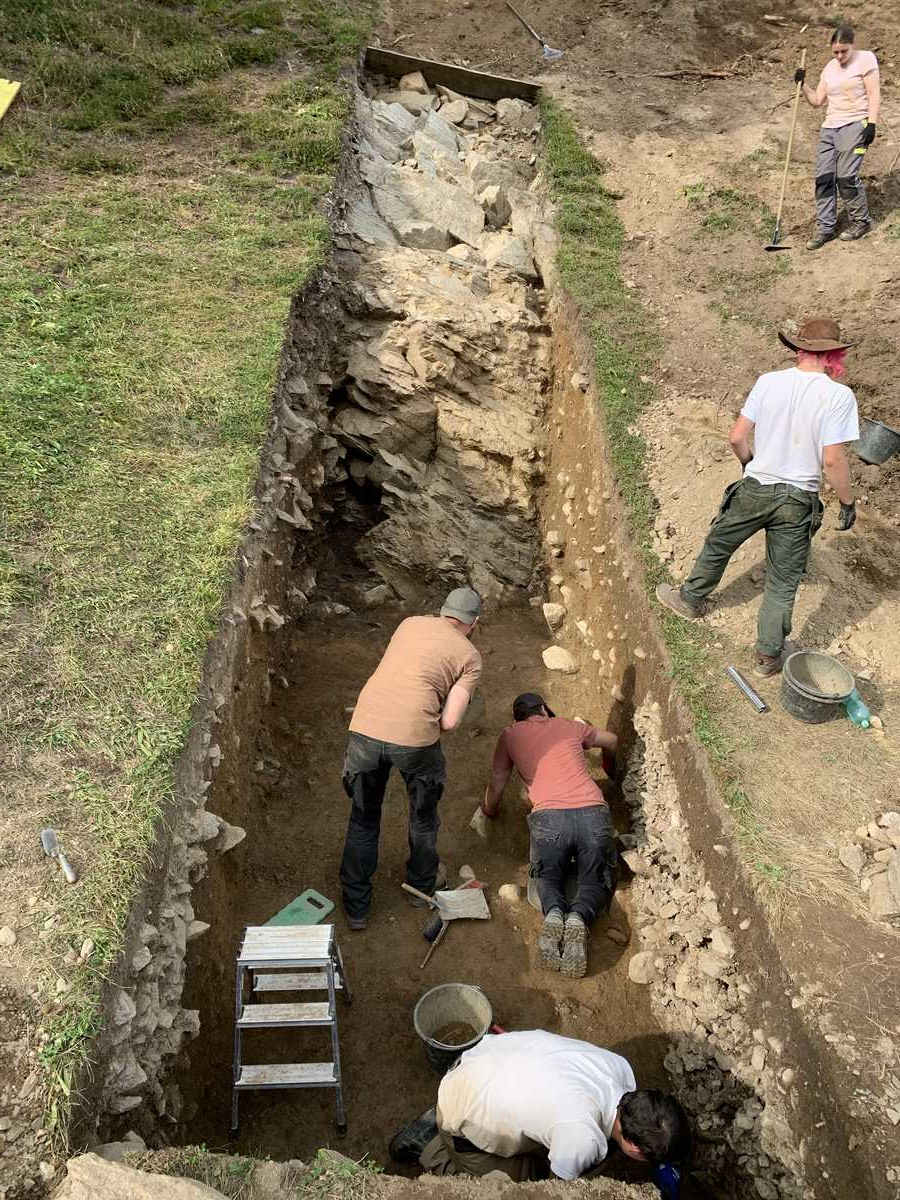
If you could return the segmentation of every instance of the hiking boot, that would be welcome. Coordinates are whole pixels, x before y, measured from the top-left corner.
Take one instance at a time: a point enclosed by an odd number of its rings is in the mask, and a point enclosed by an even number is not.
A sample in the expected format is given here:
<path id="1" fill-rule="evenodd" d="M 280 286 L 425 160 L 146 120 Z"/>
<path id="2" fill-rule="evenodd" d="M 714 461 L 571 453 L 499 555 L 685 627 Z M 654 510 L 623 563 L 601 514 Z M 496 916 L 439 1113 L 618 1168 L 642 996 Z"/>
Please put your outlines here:
<path id="1" fill-rule="evenodd" d="M 806 244 L 806 249 L 812 251 L 817 250 L 835 238 L 836 235 L 834 231 L 827 232 L 818 229 L 815 234 Z"/>
<path id="2" fill-rule="evenodd" d="M 783 655 L 769 656 L 757 653 L 753 670 L 753 674 L 759 677 L 769 677 L 780 672 L 783 664 Z"/>
<path id="3" fill-rule="evenodd" d="M 553 908 L 546 915 L 538 939 L 538 948 L 539 960 L 541 964 L 551 970 L 559 971 L 561 966 L 560 951 L 565 929 L 563 913 L 557 908 Z"/>
<path id="4" fill-rule="evenodd" d="M 839 239 L 846 242 L 858 240 L 870 232 L 872 228 L 871 221 L 859 224 L 855 224 L 846 229 L 839 235 Z"/>
<path id="5" fill-rule="evenodd" d="M 394 1161 L 405 1163 L 416 1163 L 426 1146 L 439 1133 L 436 1121 L 436 1108 L 432 1107 L 415 1120 L 400 1130 L 389 1143 L 389 1154 Z"/>
<path id="6" fill-rule="evenodd" d="M 346 918 L 349 929 L 353 931 L 359 931 L 363 930 L 367 927 L 368 921 L 367 916 L 355 917 L 346 914 Z"/>
<path id="7" fill-rule="evenodd" d="M 444 889 L 447 882 L 447 870 L 444 863 L 439 862 L 438 869 L 433 891 Z M 407 899 L 410 905 L 415 908 L 421 908 L 426 907 L 426 902 L 406 892 Z"/>
<path id="8" fill-rule="evenodd" d="M 665 583 L 660 583 L 656 589 L 656 596 L 659 602 L 677 615 L 685 619 L 694 620 L 699 618 L 703 615 L 701 609 L 689 603 L 682 597 L 680 589 Z"/>
<path id="9" fill-rule="evenodd" d="M 587 929 L 583 919 L 579 914 L 571 912 L 565 917 L 564 938 L 561 959 L 560 972 L 570 978 L 581 978 L 586 974 L 587 966 Z"/>

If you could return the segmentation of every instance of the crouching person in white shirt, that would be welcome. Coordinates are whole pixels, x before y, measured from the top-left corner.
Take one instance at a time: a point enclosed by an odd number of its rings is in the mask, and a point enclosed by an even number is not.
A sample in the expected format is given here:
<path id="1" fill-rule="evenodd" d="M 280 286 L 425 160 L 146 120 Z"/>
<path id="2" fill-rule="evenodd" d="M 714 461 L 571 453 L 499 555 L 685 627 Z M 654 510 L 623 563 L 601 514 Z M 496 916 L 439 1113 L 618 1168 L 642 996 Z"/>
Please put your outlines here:
<path id="1" fill-rule="evenodd" d="M 545 1178 L 550 1174 L 564 1180 L 576 1179 L 600 1165 L 614 1141 L 627 1157 L 649 1165 L 687 1160 L 692 1138 L 685 1113 L 674 1098 L 656 1090 L 637 1090 L 632 1068 L 623 1057 L 589 1043 L 538 1030 L 489 1035 L 461 1057 L 440 1082 L 436 1107 L 399 1132 L 390 1144 L 391 1156 L 398 1161 L 417 1161 L 429 1173 L 483 1175 L 498 1169 L 516 1181 Z"/>

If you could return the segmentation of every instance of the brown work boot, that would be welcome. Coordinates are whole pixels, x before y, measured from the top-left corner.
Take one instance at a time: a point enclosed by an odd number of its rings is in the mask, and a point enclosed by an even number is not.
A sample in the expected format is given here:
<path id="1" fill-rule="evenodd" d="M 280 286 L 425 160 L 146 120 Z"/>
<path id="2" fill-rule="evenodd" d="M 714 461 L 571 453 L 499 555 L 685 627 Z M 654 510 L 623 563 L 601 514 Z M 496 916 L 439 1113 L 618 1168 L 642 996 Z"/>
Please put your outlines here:
<path id="1" fill-rule="evenodd" d="M 691 620 L 700 618 L 703 614 L 701 609 L 690 604 L 682 597 L 680 589 L 665 583 L 660 583 L 656 589 L 656 597 L 659 602 L 680 617 Z"/>
<path id="2" fill-rule="evenodd" d="M 839 239 L 846 242 L 858 240 L 870 232 L 872 228 L 872 223 L 868 221 L 863 223 L 855 224 L 846 229 L 839 235 Z"/>
<path id="3" fill-rule="evenodd" d="M 538 952 L 540 964 L 549 969 L 557 971 L 561 970 L 561 959 L 560 954 L 564 931 L 564 916 L 560 909 L 554 907 L 546 915 L 538 939 Z"/>
<path id="4" fill-rule="evenodd" d="M 783 655 L 770 656 L 757 653 L 753 670 L 754 675 L 761 677 L 768 677 L 776 674 L 781 671 L 783 663 Z"/>
<path id="5" fill-rule="evenodd" d="M 586 974 L 587 966 L 587 928 L 582 917 L 578 913 L 569 912 L 565 919 L 564 938 L 561 959 L 560 972 L 570 978 L 581 978 Z"/>
<path id="6" fill-rule="evenodd" d="M 822 231 L 820 228 L 811 239 L 806 242 L 806 249 L 812 251 L 817 250 L 835 238 L 836 234 L 835 231 Z"/>

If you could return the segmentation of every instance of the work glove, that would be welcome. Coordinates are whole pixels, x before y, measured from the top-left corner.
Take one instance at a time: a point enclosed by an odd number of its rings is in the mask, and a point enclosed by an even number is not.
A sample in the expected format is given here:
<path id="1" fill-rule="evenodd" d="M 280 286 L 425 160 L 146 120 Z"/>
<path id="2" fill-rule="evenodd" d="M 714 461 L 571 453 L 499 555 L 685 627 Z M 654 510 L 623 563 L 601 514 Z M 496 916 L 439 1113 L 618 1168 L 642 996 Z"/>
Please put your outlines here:
<path id="1" fill-rule="evenodd" d="M 795 84 L 802 84 L 805 82 L 806 74 L 805 68 L 797 68 L 794 74 L 794 80 Z"/>
<path id="2" fill-rule="evenodd" d="M 872 122 L 868 122 L 863 130 L 861 138 L 860 146 L 864 148 L 870 146 L 875 139 L 876 131 L 876 125 Z"/>
<path id="3" fill-rule="evenodd" d="M 838 531 L 844 531 L 848 530 L 852 527 L 856 520 L 857 515 L 855 501 L 848 504 L 841 503 L 839 519 L 837 526 Z"/>

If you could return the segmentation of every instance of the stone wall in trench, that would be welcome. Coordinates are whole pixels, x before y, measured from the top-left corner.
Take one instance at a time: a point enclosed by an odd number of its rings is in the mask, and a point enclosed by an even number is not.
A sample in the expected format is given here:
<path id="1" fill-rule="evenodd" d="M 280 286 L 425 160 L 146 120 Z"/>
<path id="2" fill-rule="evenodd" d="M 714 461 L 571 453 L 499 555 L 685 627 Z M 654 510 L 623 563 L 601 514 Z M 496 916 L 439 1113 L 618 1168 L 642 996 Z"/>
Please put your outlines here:
<path id="1" fill-rule="evenodd" d="M 176 801 L 156 848 L 157 870 L 135 908 L 122 961 L 106 996 L 106 1020 L 77 1138 L 88 1143 L 131 1127 L 156 1144 L 176 1137 L 183 1103 L 173 1076 L 177 1056 L 198 1030 L 198 1013 L 182 1007 L 186 946 L 209 931 L 193 914 L 191 889 L 246 833 L 214 811 L 246 794 L 260 709 L 267 703 L 280 629 L 313 604 L 327 617 L 341 612 L 317 585 L 317 560 L 336 519 L 354 516 L 359 498 L 377 496 L 377 518 L 355 548 L 374 576 L 360 603 L 367 606 L 394 591 L 415 601 L 466 581 L 495 598 L 531 582 L 537 559 L 535 488 L 542 477 L 544 396 L 550 381 L 550 353 L 538 263 L 551 270 L 552 246 L 535 194 L 529 190 L 537 116 L 529 106 L 479 106 L 474 118 L 457 101 L 444 117 L 433 110 L 440 98 L 420 91 L 419 113 L 357 93 L 357 116 L 333 201 L 336 247 L 329 267 L 293 302 L 257 488 L 256 514 L 237 557 L 234 580 L 208 660 L 187 749 L 179 766 Z M 419 219 L 419 207 L 434 203 L 436 187 L 442 200 L 428 222 Z"/>

